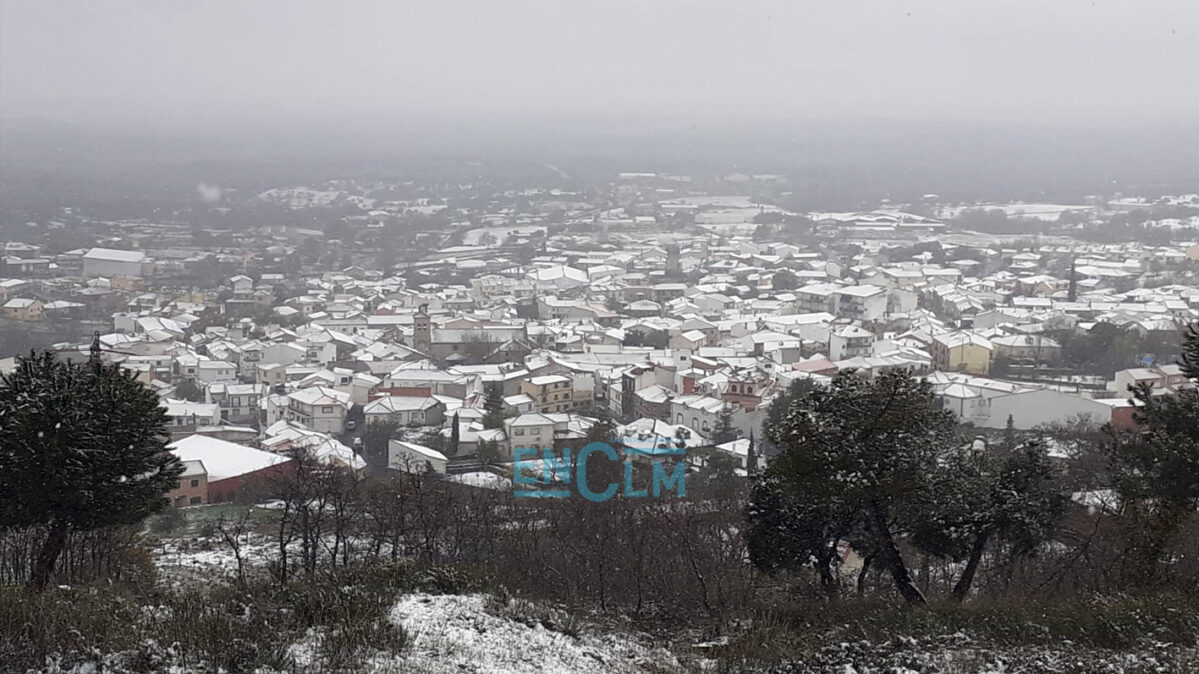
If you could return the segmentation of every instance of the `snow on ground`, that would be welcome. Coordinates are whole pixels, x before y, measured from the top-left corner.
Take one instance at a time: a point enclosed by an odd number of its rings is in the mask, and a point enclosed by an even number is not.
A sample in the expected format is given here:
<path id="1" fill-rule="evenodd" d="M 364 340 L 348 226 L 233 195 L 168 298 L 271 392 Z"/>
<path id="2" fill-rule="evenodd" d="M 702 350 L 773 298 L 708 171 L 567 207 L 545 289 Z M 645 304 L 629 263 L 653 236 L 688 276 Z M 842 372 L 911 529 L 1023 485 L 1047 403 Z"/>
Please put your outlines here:
<path id="1" fill-rule="evenodd" d="M 984 204 L 946 208 L 941 213 L 942 217 L 952 218 L 956 217 L 966 210 L 974 209 L 991 210 L 1000 210 L 1010 217 L 1018 217 L 1034 219 L 1045 221 L 1056 221 L 1061 214 L 1068 211 L 1080 211 L 1090 210 L 1092 206 L 1082 205 L 1071 205 L 1036 203 L 1017 203 L 1013 204 Z"/>
<path id="2" fill-rule="evenodd" d="M 209 579 L 234 576 L 237 570 L 236 557 L 229 546 L 217 538 L 167 538 L 151 549 L 161 577 L 172 580 Z M 241 555 L 247 569 L 263 566 L 276 556 L 277 545 L 270 537 L 252 535 L 242 544 Z"/>
<path id="3" fill-rule="evenodd" d="M 411 642 L 402 660 L 403 670 L 428 674 L 588 674 L 664 672 L 682 671 L 682 667 L 668 651 L 647 647 L 625 636 L 583 634 L 577 637 L 550 630 L 539 624 L 529 625 L 489 614 L 486 610 L 487 595 L 443 595 L 413 594 L 400 599 L 390 616 L 408 632 Z M 377 663 L 376 671 L 391 671 L 382 663 Z"/>
<path id="4" fill-rule="evenodd" d="M 480 245 L 480 241 L 484 235 L 490 234 L 496 241 L 495 245 L 503 245 L 510 236 L 530 236 L 539 232 L 545 233 L 547 227 L 532 225 L 518 225 L 516 226 L 492 227 L 485 227 L 470 230 L 463 235 L 463 244 L 469 246 Z"/>
<path id="5" fill-rule="evenodd" d="M 476 471 L 448 476 L 446 480 L 455 483 L 473 487 L 500 490 L 510 490 L 514 487 L 511 480 L 503 476 L 487 471 Z"/>

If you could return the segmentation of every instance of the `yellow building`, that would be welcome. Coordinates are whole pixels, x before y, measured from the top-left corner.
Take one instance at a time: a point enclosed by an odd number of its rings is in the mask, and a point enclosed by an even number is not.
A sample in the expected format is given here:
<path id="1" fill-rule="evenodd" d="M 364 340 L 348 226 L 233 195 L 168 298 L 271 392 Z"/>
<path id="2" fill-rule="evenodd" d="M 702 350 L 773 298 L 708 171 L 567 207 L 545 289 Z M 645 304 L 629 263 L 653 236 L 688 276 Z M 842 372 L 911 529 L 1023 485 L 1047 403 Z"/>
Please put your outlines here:
<path id="1" fill-rule="evenodd" d="M 24 298 L 13 298 L 4 304 L 2 308 L 4 317 L 6 318 L 24 321 L 40 321 L 44 316 L 44 305 L 40 300 Z"/>
<path id="2" fill-rule="evenodd" d="M 531 397 L 534 401 L 537 411 L 541 413 L 553 413 L 570 411 L 574 404 L 572 397 L 572 380 L 568 377 L 557 375 L 536 376 L 521 382 L 521 392 Z"/>
<path id="3" fill-rule="evenodd" d="M 988 374 L 994 351 L 993 345 L 984 337 L 968 331 L 959 331 L 932 337 L 931 353 L 934 368 L 943 371 L 954 371 L 980 375 Z"/>

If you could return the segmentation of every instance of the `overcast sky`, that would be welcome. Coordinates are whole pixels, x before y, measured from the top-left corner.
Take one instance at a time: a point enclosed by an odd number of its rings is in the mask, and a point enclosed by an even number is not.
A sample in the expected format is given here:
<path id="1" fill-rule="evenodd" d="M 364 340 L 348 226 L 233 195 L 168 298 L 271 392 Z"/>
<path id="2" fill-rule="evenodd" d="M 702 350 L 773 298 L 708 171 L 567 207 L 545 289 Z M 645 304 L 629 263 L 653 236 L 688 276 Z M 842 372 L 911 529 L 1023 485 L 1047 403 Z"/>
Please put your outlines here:
<path id="1" fill-rule="evenodd" d="M 314 117 L 415 112 L 459 112 L 475 114 L 630 114 L 655 116 L 908 119 L 1061 124 L 1155 123 L 1199 118 L 1199 0 L 636 0 L 235 0 L 0 0 L 0 113 L 5 117 L 122 120 L 135 124 L 228 118 Z"/>

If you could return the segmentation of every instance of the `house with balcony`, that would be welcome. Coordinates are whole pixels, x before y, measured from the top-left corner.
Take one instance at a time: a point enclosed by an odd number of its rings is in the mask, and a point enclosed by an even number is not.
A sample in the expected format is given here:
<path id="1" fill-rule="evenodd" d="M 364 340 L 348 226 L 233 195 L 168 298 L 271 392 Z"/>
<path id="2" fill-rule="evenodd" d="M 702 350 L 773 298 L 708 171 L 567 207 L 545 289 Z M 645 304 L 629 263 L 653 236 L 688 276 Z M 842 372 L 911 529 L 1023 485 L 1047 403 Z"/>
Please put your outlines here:
<path id="1" fill-rule="evenodd" d="M 886 315 L 888 302 L 886 289 L 875 285 L 856 285 L 839 288 L 835 293 L 836 301 L 836 315 L 843 317 L 865 322 L 882 320 Z"/>
<path id="2" fill-rule="evenodd" d="M 286 416 L 288 420 L 299 422 L 310 429 L 339 436 L 344 431 L 345 420 L 350 404 L 350 395 L 346 393 L 322 386 L 315 386 L 292 392 L 286 396 L 288 403 Z"/>
<path id="3" fill-rule="evenodd" d="M 875 334 L 859 326 L 853 325 L 847 325 L 834 330 L 829 335 L 829 359 L 833 361 L 841 361 L 857 357 L 866 357 L 872 355 L 875 339 Z"/>
<path id="4" fill-rule="evenodd" d="M 222 420 L 230 424 L 241 425 L 256 425 L 262 422 L 262 412 L 261 401 L 270 389 L 264 384 L 234 384 L 219 382 L 208 385 L 205 390 L 206 400 L 219 406 Z"/>
<path id="5" fill-rule="evenodd" d="M 543 413 L 570 411 L 573 405 L 572 378 L 561 375 L 544 375 L 528 378 L 521 383 L 521 392 L 534 400 L 537 411 Z"/>

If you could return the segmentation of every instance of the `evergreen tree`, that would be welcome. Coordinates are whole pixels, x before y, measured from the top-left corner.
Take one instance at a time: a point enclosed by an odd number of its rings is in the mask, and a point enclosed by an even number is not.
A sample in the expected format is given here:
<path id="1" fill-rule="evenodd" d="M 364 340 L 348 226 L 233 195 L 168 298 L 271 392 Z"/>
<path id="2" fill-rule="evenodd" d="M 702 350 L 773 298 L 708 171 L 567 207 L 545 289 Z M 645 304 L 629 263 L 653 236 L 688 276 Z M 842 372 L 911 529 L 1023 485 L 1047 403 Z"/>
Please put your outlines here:
<path id="1" fill-rule="evenodd" d="M 487 387 L 486 396 L 484 403 L 484 409 L 487 411 L 482 419 L 483 428 L 490 429 L 503 428 L 503 422 L 505 417 L 503 411 L 504 405 L 502 387 L 494 384 Z"/>
<path id="2" fill-rule="evenodd" d="M 97 357 L 83 364 L 61 361 L 54 352 L 35 352 L 21 361 L 13 373 L 0 378 L 0 527 L 44 527 L 47 535 L 38 552 L 28 586 L 39 591 L 46 587 L 71 533 L 137 522 L 167 505 L 164 495 L 175 487 L 183 466 L 166 448 L 168 436 L 165 413 L 156 394 L 114 364 L 103 364 Z"/>
<path id="3" fill-rule="evenodd" d="M 502 459 L 501 452 L 498 442 L 492 440 L 484 441 L 478 443 L 475 456 L 479 461 L 485 465 L 500 463 Z"/>
<path id="4" fill-rule="evenodd" d="M 937 499 L 928 477 L 935 474 L 943 458 L 961 446 L 953 414 L 936 408 L 930 383 L 914 379 L 907 371 L 895 369 L 868 380 L 848 371 L 838 374 L 826 388 L 817 389 L 793 408 L 773 430 L 774 442 L 783 449 L 766 471 L 767 479 L 776 480 L 785 495 L 813 502 L 816 511 L 831 511 L 836 503 L 864 526 L 879 559 L 889 571 L 899 593 L 910 603 L 925 603 L 925 597 L 915 584 L 898 542 L 914 522 L 907 518 L 917 505 Z"/>
<path id="5" fill-rule="evenodd" d="M 746 511 L 747 522 L 746 539 L 748 554 L 755 567 L 768 573 L 797 570 L 811 565 L 815 570 L 826 595 L 835 596 L 841 591 L 836 569 L 839 563 L 838 546 L 840 541 L 848 539 L 862 526 L 857 509 L 830 495 L 816 497 L 794 490 L 783 477 L 768 472 L 753 483 Z"/>
<path id="6" fill-rule="evenodd" d="M 710 440 L 713 445 L 719 445 L 734 441 L 738 438 L 738 432 L 733 423 L 733 406 L 727 403 L 721 409 L 716 423 L 712 431 Z"/>
<path id="7" fill-rule="evenodd" d="M 1078 288 L 1076 266 L 1076 259 L 1072 257 L 1071 259 L 1069 275 L 1069 283 L 1067 293 L 1067 302 L 1075 302 L 1077 299 L 1077 290 Z"/>
<path id="8" fill-rule="evenodd" d="M 777 291 L 796 289 L 799 285 L 798 278 L 795 273 L 787 269 L 782 269 L 775 273 L 772 278 L 772 288 Z"/>
<path id="9" fill-rule="evenodd" d="M 999 539 L 1007 542 L 1013 555 L 1028 555 L 1047 539 L 1064 513 L 1069 499 L 1059 474 L 1042 443 L 1032 442 L 1019 447 L 975 451 L 964 449 L 941 459 L 931 481 L 934 499 L 924 503 L 916 503 L 910 518 L 913 523 L 912 542 L 925 553 L 966 563 L 952 592 L 953 599 L 961 601 L 969 594 L 984 554 L 990 544 Z"/>
<path id="10" fill-rule="evenodd" d="M 788 388 L 776 394 L 768 407 L 766 417 L 762 423 L 763 436 L 765 441 L 774 444 L 773 438 L 776 429 L 783 421 L 795 403 L 804 399 L 819 386 L 813 379 L 795 379 Z"/>
<path id="11" fill-rule="evenodd" d="M 455 412 L 452 419 L 451 426 L 451 431 L 450 448 L 454 455 L 457 455 L 459 449 L 460 441 L 459 413 Z"/>
<path id="12" fill-rule="evenodd" d="M 385 473 L 388 467 L 389 455 L 389 444 L 392 439 L 398 437 L 401 427 L 396 421 L 387 421 L 367 423 L 363 436 L 363 447 L 362 456 L 367 463 L 368 469 L 372 474 L 379 475 Z"/>
<path id="13" fill-rule="evenodd" d="M 1180 363 L 1182 371 L 1190 380 L 1199 382 L 1199 323 L 1192 323 L 1184 330 L 1182 339 Z"/>
<path id="14" fill-rule="evenodd" d="M 1199 389 L 1185 388 L 1171 394 L 1157 395 L 1147 383 L 1132 389 L 1135 429 L 1121 432 L 1108 426 L 1109 440 L 1104 447 L 1109 459 L 1112 482 L 1125 504 L 1130 515 L 1141 519 L 1131 557 L 1133 561 L 1129 581 L 1149 587 L 1164 583 L 1169 566 L 1170 550 L 1182 525 L 1192 518 L 1199 504 L 1199 400 Z M 1199 330 L 1192 324 L 1184 334 L 1182 348 L 1182 370 L 1194 381 L 1199 380 Z"/>
<path id="15" fill-rule="evenodd" d="M 754 432 L 751 430 L 748 441 L 746 463 L 746 471 L 747 477 L 752 478 L 757 475 L 758 471 L 759 462 Z"/>
<path id="16" fill-rule="evenodd" d="M 484 402 L 484 409 L 490 413 L 497 413 L 502 412 L 504 406 L 502 385 L 497 384 L 489 384 L 486 388 L 486 394 Z"/>
<path id="17" fill-rule="evenodd" d="M 204 402 L 205 398 L 205 391 L 190 379 L 185 379 L 175 386 L 175 396 L 176 398 L 192 402 Z"/>

